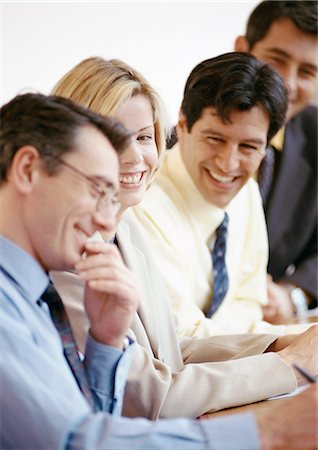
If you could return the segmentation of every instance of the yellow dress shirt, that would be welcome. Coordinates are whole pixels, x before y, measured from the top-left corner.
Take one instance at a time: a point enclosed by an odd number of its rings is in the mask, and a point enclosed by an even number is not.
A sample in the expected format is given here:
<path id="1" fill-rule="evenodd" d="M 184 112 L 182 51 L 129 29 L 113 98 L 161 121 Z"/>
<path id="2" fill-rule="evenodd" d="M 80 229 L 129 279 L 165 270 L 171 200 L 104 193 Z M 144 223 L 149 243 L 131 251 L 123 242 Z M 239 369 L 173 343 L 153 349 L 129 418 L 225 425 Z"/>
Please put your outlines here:
<path id="1" fill-rule="evenodd" d="M 166 155 L 163 165 L 141 204 L 133 209 L 150 243 L 159 267 L 161 277 L 168 292 L 172 309 L 177 319 L 177 330 L 179 334 L 202 337 L 218 334 L 229 334 L 259 331 L 259 326 L 262 321 L 262 305 L 267 303 L 266 280 L 266 271 L 268 255 L 268 243 L 265 219 L 257 183 L 251 178 L 228 206 L 226 210 L 229 216 L 229 224 L 226 257 L 226 262 L 229 275 L 229 288 L 226 296 L 216 314 L 210 319 L 206 318 L 203 312 L 211 300 L 213 287 L 212 262 L 209 246 L 215 241 L 215 231 L 224 218 L 224 211 L 206 202 L 200 194 L 185 167 L 181 157 L 179 148 L 177 143 Z"/>
<path id="2" fill-rule="evenodd" d="M 272 139 L 270 143 L 275 149 L 276 151 L 281 152 L 283 151 L 284 138 L 285 134 L 285 127 L 282 127 L 276 134 Z M 258 172 L 257 170 L 253 177 L 256 181 L 258 178 Z"/>
<path id="3" fill-rule="evenodd" d="M 274 146 L 277 151 L 282 151 L 283 149 L 284 139 L 285 131 L 285 127 L 282 127 L 271 140 L 271 144 Z"/>

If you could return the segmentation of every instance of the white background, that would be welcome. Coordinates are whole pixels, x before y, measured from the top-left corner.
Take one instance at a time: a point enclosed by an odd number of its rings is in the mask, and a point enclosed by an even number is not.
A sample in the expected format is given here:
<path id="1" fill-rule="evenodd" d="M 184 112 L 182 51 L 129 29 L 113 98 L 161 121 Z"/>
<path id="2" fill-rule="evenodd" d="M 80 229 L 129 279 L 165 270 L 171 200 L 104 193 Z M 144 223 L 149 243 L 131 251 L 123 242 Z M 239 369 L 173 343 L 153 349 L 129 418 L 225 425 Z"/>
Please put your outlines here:
<path id="1" fill-rule="evenodd" d="M 258 0 L 240 1 L 242 0 L 201 2 L 157 2 L 153 1 L 141 2 L 132 1 L 118 2 L 27 2 L 1 1 L 1 105 L 19 93 L 34 90 L 48 94 L 56 82 L 71 68 L 83 59 L 92 56 L 101 56 L 105 58 L 120 58 L 142 73 L 161 95 L 167 107 L 171 123 L 175 123 L 186 79 L 194 66 L 201 61 L 228 51 L 232 51 L 235 38 L 238 34 L 244 34 L 247 17 L 259 2 Z"/>

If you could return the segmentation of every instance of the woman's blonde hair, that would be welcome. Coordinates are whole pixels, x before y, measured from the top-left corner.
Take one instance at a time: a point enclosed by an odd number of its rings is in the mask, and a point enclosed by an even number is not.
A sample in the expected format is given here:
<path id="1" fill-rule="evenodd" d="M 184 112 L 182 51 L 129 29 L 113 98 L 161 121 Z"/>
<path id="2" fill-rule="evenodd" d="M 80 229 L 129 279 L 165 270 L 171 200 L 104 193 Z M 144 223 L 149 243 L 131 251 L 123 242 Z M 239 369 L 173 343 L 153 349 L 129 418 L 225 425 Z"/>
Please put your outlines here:
<path id="1" fill-rule="evenodd" d="M 146 96 L 150 101 L 153 113 L 155 132 L 155 139 L 158 151 L 159 162 L 162 159 L 166 145 L 167 116 L 161 98 L 142 75 L 127 64 L 120 60 L 115 59 L 107 60 L 100 57 L 92 57 L 82 61 L 62 77 L 62 79 L 53 87 L 52 94 L 68 98 L 102 115 L 109 116 L 115 115 L 120 106 L 132 97 L 139 94 Z"/>

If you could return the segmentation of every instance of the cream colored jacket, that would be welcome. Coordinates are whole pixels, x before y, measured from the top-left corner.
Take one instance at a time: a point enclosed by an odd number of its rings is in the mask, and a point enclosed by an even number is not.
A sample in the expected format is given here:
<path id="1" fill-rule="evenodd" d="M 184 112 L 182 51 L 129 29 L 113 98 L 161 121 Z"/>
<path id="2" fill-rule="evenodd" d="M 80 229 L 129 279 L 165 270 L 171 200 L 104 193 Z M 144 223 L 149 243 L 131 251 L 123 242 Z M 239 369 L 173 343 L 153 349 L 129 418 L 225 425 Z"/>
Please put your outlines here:
<path id="1" fill-rule="evenodd" d="M 291 369 L 274 353 L 261 353 L 277 338 L 273 335 L 252 334 L 220 336 L 203 339 L 177 337 L 174 321 L 159 274 L 151 254 L 151 248 L 145 243 L 138 224 L 129 211 L 118 228 L 117 238 L 121 252 L 126 263 L 134 272 L 141 288 L 142 296 L 139 310 L 136 314 L 129 335 L 137 342 L 126 388 L 124 407 L 124 416 L 142 416 L 154 419 L 160 417 L 197 417 L 206 412 L 258 401 L 274 395 L 291 391 L 297 387 L 296 379 Z M 76 338 L 82 351 L 85 345 L 88 323 L 84 313 L 83 300 L 83 287 L 77 275 L 64 273 L 52 273 L 52 278 L 66 306 Z"/>

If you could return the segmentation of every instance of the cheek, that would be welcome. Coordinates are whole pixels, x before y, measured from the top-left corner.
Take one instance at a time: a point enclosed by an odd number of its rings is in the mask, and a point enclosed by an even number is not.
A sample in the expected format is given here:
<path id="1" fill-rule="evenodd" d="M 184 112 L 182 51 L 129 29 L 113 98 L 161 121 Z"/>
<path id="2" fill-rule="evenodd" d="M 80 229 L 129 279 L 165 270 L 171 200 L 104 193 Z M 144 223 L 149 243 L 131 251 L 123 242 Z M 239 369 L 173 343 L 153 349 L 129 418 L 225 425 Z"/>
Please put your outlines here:
<path id="1" fill-rule="evenodd" d="M 83 198 L 79 193 L 71 193 L 55 189 L 55 193 L 52 197 L 52 192 L 47 194 L 47 201 L 42 201 L 35 217 L 40 217 L 41 231 L 46 239 L 50 240 L 52 243 L 64 238 L 65 233 L 69 233 L 70 227 L 69 225 L 84 209 L 77 207 L 76 201 L 76 197 Z"/>
<path id="2" fill-rule="evenodd" d="M 150 168 L 150 173 L 152 174 L 157 167 L 158 163 L 158 151 L 156 146 L 153 146 L 153 147 L 146 149 L 144 153 L 143 152 L 143 157 L 146 165 Z"/>
<path id="3" fill-rule="evenodd" d="M 38 230 L 45 240 L 46 239 L 51 242 L 55 241 L 63 222 L 63 218 L 66 215 L 61 214 L 62 210 L 62 205 L 50 202 L 46 204 L 42 203 L 41 207 L 41 211 L 38 211 L 35 217 L 39 218 L 37 226 Z"/>
<path id="4" fill-rule="evenodd" d="M 264 159 L 265 153 L 264 151 L 264 153 L 256 156 L 249 161 L 248 162 L 246 165 L 246 169 L 248 173 L 250 176 L 255 174 L 258 170 L 263 159 Z"/>
<path id="5" fill-rule="evenodd" d="M 299 84 L 301 92 L 302 92 L 302 97 L 307 101 L 308 101 L 314 97 L 314 95 L 317 91 L 318 87 L 318 83 L 314 83 L 307 80 L 302 80 Z"/>
<path id="6" fill-rule="evenodd" d="M 41 201 L 41 203 L 34 202 L 34 203 L 26 205 L 23 211 L 23 215 L 22 219 L 25 225 L 27 239 L 26 243 L 30 251 L 40 264 L 45 268 L 47 264 L 48 255 L 52 250 L 57 232 L 55 218 L 50 209 L 46 206 L 49 204 Z"/>
<path id="7" fill-rule="evenodd" d="M 243 156 L 240 162 L 240 167 L 242 171 L 242 175 L 243 173 L 245 174 L 245 178 L 249 178 L 249 177 L 254 175 L 258 170 L 263 159 L 265 155 L 265 149 L 264 152 L 263 152 L 256 154 L 247 156 L 247 155 Z"/>

